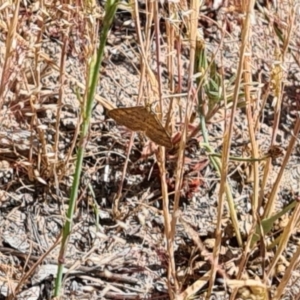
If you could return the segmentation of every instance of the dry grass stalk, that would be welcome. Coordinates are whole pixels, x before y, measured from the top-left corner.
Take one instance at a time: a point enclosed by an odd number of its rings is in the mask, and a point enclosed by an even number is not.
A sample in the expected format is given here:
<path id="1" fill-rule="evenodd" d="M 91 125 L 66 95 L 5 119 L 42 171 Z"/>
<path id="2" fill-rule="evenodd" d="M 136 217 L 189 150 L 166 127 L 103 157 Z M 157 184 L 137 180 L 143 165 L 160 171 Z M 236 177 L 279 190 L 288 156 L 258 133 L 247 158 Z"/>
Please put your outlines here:
<path id="1" fill-rule="evenodd" d="M 167 252 L 169 257 L 167 276 L 168 293 L 172 300 L 174 294 L 176 294 L 178 289 L 178 283 L 176 274 L 176 270 L 174 256 L 174 248 L 171 229 L 171 221 L 169 209 L 169 198 L 167 185 L 166 178 L 166 164 L 165 149 L 160 148 L 157 156 L 157 162 L 159 167 L 160 173 L 160 178 L 163 204 L 164 226 L 164 231 L 165 235 Z M 161 67 L 160 63 L 161 59 L 160 40 L 161 36 L 160 37 L 159 21 L 160 17 L 159 15 L 158 2 L 155 2 L 153 9 L 154 13 L 155 35 L 156 50 L 157 72 L 158 89 L 160 106 L 159 109 L 161 113 L 163 112 L 162 87 Z M 176 197 L 176 191 L 175 193 L 175 199 Z"/>
<path id="2" fill-rule="evenodd" d="M 295 15 L 295 11 L 293 8 L 289 19 L 290 23 L 288 29 L 286 33 L 287 37 L 284 41 L 284 47 L 282 53 L 277 47 L 275 50 L 275 62 L 271 74 L 271 85 L 274 91 L 275 111 L 275 115 L 273 129 L 272 140 L 271 145 L 275 144 L 280 119 L 281 111 L 281 106 L 283 94 L 284 82 L 285 77 L 284 75 L 283 64 L 286 59 L 287 50 L 293 30 L 294 26 Z M 280 179 L 279 175 L 280 174 L 283 174 L 283 171 L 286 166 L 286 164 L 283 164 L 280 172 L 277 179 L 266 207 L 265 209 L 264 216 L 266 218 L 272 215 L 276 200 L 275 196 L 277 193 L 277 189 L 280 183 Z M 294 147 L 292 140 L 294 140 L 292 136 L 290 147 Z M 286 163 L 290 156 L 287 156 L 285 160 Z M 298 125 L 296 121 L 295 127 L 295 131 L 297 131 L 296 125 Z M 292 149 L 289 148 L 288 151 L 291 154 Z"/>
<path id="3" fill-rule="evenodd" d="M 300 248 L 298 245 L 298 247 L 289 263 L 288 267 L 287 267 L 275 292 L 275 294 L 272 298 L 272 299 L 277 300 L 282 299 L 282 297 L 287 291 L 288 282 L 299 267 Z M 290 237 L 289 232 L 290 232 L 294 231 L 295 225 L 294 223 L 293 225 L 290 221 L 289 225 L 289 229 L 287 230 L 288 236 L 289 237 Z M 293 214 L 299 219 L 299 204 L 297 213 Z M 290 224 L 292 224 L 292 225 L 290 228 Z M 296 218 L 292 218 L 294 219 L 293 222 Z M 271 274 L 268 275 L 271 276 Z M 281 247 L 282 249 L 282 244 Z"/>
<path id="4" fill-rule="evenodd" d="M 231 110 L 231 115 L 230 120 L 228 126 L 225 126 L 225 132 L 223 140 L 224 140 L 222 158 L 222 166 L 220 186 L 219 194 L 218 213 L 216 231 L 216 243 L 213 254 L 213 259 L 216 263 L 212 267 L 212 272 L 208 292 L 208 299 L 212 292 L 214 284 L 216 273 L 216 266 L 218 262 L 219 258 L 221 239 L 222 234 L 221 230 L 224 200 L 225 196 L 225 190 L 227 178 L 228 166 L 230 149 L 232 138 L 234 119 L 236 114 L 238 99 L 238 97 L 240 90 L 242 74 L 243 72 L 245 53 L 248 46 L 250 29 L 251 25 L 251 17 L 253 13 L 254 5 L 254 0 L 248 2 L 244 12 L 245 14 L 245 19 L 243 23 L 242 32 L 242 36 L 240 52 L 240 60 L 239 60 L 237 73 L 234 92 L 233 100 L 233 104 Z"/>
<path id="5" fill-rule="evenodd" d="M 173 213 L 170 218 L 167 189 L 165 178 L 164 158 L 165 153 L 161 152 L 160 162 L 161 180 L 163 196 L 163 206 L 164 214 L 165 232 L 167 243 L 167 249 L 169 257 L 168 278 L 169 294 L 171 299 L 178 293 L 180 284 L 178 281 L 176 273 L 174 251 L 174 242 L 176 234 L 176 226 L 178 218 L 180 193 L 180 187 L 182 184 L 183 177 L 184 155 L 187 139 L 187 129 L 192 112 L 192 108 L 194 101 L 192 83 L 193 79 L 196 40 L 198 35 L 197 30 L 197 24 L 199 8 L 199 2 L 195 1 L 191 1 L 191 13 L 187 16 L 188 21 L 186 25 L 188 41 L 190 45 L 190 60 L 188 76 L 189 76 L 189 82 L 188 97 L 185 108 L 184 123 L 182 127 L 181 134 L 177 156 L 176 180 L 175 185 L 175 193 Z M 173 52 L 174 44 L 178 43 L 180 45 L 179 33 L 177 36 L 169 36 L 167 48 L 170 54 Z M 179 7 L 171 4 L 169 6 L 173 16 L 178 16 L 180 12 Z M 171 22 L 168 23 L 168 28 L 169 32 L 178 32 L 177 24 Z M 172 74 L 173 68 L 172 62 L 174 58 L 169 58 L 168 70 L 170 74 Z M 157 20 L 156 33 L 156 40 L 158 41 L 159 37 L 158 32 L 158 22 Z M 177 53 L 177 57 L 180 57 L 180 49 L 175 47 L 175 53 Z M 173 109 L 171 100 L 168 119 L 169 121 L 172 108 Z M 157 56 L 157 60 L 160 61 L 160 56 L 158 51 Z M 157 9 L 155 18 L 158 19 Z M 177 77 L 181 78 L 180 72 Z M 177 71 L 181 71 L 179 67 Z M 176 107 L 178 111 L 180 107 Z M 157 43 L 157 47 L 159 47 L 158 42 Z M 176 62 L 179 64 L 180 60 Z"/>

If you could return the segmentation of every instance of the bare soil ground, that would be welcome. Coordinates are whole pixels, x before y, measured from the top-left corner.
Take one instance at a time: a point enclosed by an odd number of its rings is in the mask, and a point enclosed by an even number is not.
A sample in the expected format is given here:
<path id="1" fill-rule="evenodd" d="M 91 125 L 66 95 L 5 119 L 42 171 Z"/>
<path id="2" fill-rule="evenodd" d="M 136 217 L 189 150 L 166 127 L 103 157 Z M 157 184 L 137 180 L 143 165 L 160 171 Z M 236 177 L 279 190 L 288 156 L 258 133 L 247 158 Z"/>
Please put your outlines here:
<path id="1" fill-rule="evenodd" d="M 0 298 L 5 299 L 18 291 L 17 299 L 51 299 L 59 249 L 58 240 L 64 220 L 74 171 L 82 105 L 79 100 L 86 78 L 86 56 L 90 49 L 84 31 L 88 25 L 97 28 L 98 24 L 89 24 L 88 13 L 62 3 L 47 3 L 41 8 L 39 0 L 21 3 L 16 25 L 16 35 L 10 37 L 8 24 L 12 13 L 11 3 L 1 11 L 3 19 L 0 24 L 0 62 L 1 78 L 0 100 Z M 157 160 L 157 145 L 143 135 L 135 134 L 132 147 L 127 153 L 132 132 L 107 116 L 107 111 L 116 107 L 132 107 L 137 105 L 141 74 L 141 56 L 135 24 L 126 5 L 118 10 L 108 41 L 92 117 L 73 229 L 65 259 L 66 266 L 63 287 L 64 299 L 170 299 L 168 280 L 169 255 L 166 249 L 166 241 L 160 175 Z M 190 123 L 187 143 L 184 152 L 183 183 L 180 187 L 180 221 L 177 225 L 174 246 L 174 258 L 181 292 L 199 282 L 193 299 L 204 299 L 208 284 L 204 279 L 213 263 L 210 256 L 215 245 L 215 233 L 220 181 L 203 146 L 198 116 L 199 106 L 194 104 L 195 117 Z M 274 131 L 276 101 L 272 85 L 272 72 L 279 60 L 278 52 L 283 43 L 274 36 L 273 27 L 286 30 L 292 6 L 296 9 L 299 5 L 278 1 L 277 8 L 270 4 L 256 7 L 252 25 L 252 53 L 253 101 L 262 100 L 260 107 L 253 107 L 260 116 L 256 138 L 261 157 L 269 151 Z M 230 1 L 215 11 L 207 0 L 200 12 L 199 27 L 207 52 L 223 75 L 228 97 L 232 93 L 239 60 L 242 16 L 239 7 Z M 299 63 L 299 12 L 296 12 L 290 39 L 289 53 L 285 53 L 282 98 L 279 123 L 275 139 L 284 154 L 288 147 L 299 109 L 300 68 Z M 175 146 L 184 118 L 185 104 L 189 90 L 187 72 L 189 61 L 189 45 L 183 42 L 180 54 L 181 70 L 174 72 L 174 82 L 181 85 L 180 91 L 171 90 L 167 65 L 169 53 L 165 43 L 167 36 L 165 20 L 168 16 L 163 4 L 160 8 L 162 87 L 165 112 L 172 102 L 177 105 L 173 115 L 172 140 Z M 299 243 L 299 227 L 295 226 L 293 234 L 268 285 L 268 295 L 262 295 L 247 284 L 247 280 L 262 278 L 273 252 L 262 247 L 254 249 L 249 257 L 244 277 L 245 283 L 237 295 L 236 299 L 265 299 L 274 294 Z M 225 204 L 222 229 L 222 242 L 213 294 L 210 299 L 229 299 L 232 291 L 225 283 L 225 279 L 235 279 L 238 273 L 242 252 L 236 241 L 227 204 Z M 253 170 L 251 162 L 229 161 L 228 177 L 241 230 L 246 242 L 252 216 Z M 298 196 L 300 172 L 299 148 L 296 144 L 284 173 L 276 199 L 276 213 Z M 231 155 L 247 157 L 251 156 L 245 108 L 241 105 L 235 117 L 231 151 Z M 220 107 L 207 121 L 209 141 L 215 152 L 221 153 L 224 140 L 224 125 L 231 108 Z M 172 212 L 178 148 L 166 150 L 167 184 Z M 272 165 L 264 193 L 264 202 L 272 190 L 283 161 L 283 156 L 272 159 Z M 299 273 L 296 268 L 282 299 L 299 299 Z M 272 225 L 274 238 L 283 230 L 290 219 L 290 214 L 285 214 Z M 156 45 L 153 40 L 148 50 L 149 67 L 156 72 Z M 98 4 L 91 13 L 100 21 L 104 8 Z M 118 217 L 112 212 L 116 195 L 120 195 Z M 140 3 L 141 27 L 145 27 L 145 5 Z M 142 84 L 144 90 L 152 91 L 151 81 L 148 77 Z M 143 97 L 141 105 L 157 101 L 153 92 L 153 100 Z M 128 163 L 124 181 L 122 175 L 127 155 Z M 262 175 L 266 162 L 261 161 L 259 169 Z M 189 299 L 183 293 L 176 299 Z M 72 29 L 66 34 L 68 25 Z"/>

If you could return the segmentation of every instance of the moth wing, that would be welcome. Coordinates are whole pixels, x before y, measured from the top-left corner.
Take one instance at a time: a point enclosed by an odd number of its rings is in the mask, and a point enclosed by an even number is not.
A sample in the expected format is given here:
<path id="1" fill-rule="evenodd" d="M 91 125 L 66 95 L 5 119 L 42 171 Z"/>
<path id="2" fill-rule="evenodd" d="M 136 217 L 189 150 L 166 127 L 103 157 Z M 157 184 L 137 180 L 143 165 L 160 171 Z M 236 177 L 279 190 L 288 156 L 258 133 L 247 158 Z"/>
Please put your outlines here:
<path id="1" fill-rule="evenodd" d="M 157 144 L 171 149 L 173 146 L 170 136 L 166 133 L 166 131 L 151 130 L 147 130 L 145 133 L 151 140 Z"/>
<path id="2" fill-rule="evenodd" d="M 173 146 L 171 139 L 171 138 L 165 129 L 157 118 L 152 112 L 147 121 L 147 127 L 145 131 L 145 134 L 154 142 L 159 145 L 164 146 L 167 148 L 172 148 Z"/>
<path id="3" fill-rule="evenodd" d="M 138 106 L 137 107 L 121 108 L 119 108 L 108 111 L 108 116 L 112 118 L 120 125 L 125 126 L 131 130 L 134 131 L 145 131 L 146 129 L 146 122 L 145 122 L 149 113 L 144 106 Z"/>

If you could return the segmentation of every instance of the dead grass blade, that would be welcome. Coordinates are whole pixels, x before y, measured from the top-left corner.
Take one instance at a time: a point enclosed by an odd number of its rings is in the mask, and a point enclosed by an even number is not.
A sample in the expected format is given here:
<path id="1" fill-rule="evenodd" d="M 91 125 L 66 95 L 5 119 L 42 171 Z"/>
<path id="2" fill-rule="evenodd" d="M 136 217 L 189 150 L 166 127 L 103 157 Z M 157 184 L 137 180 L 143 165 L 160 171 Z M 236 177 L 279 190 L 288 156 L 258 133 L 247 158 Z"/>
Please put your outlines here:
<path id="1" fill-rule="evenodd" d="M 15 38 L 17 27 L 19 14 L 20 4 L 20 0 L 18 0 L 13 3 L 14 7 L 15 5 L 13 12 L 13 17 L 10 19 L 9 28 L 7 28 L 8 31 L 5 50 L 5 56 L 1 79 L 0 90 L 0 99 L 3 99 L 5 91 L 8 87 L 10 80 L 10 76 L 13 69 L 14 61 L 13 63 L 12 59 L 16 59 L 16 49 Z M 2 110 L 3 102 L 2 100 L 0 103 L 0 110 Z"/>
<path id="2" fill-rule="evenodd" d="M 231 110 L 231 115 L 229 125 L 225 127 L 224 141 L 222 157 L 222 168 L 220 186 L 219 195 L 218 218 L 216 230 L 216 244 L 214 248 L 214 261 L 218 262 L 221 240 L 221 223 L 223 211 L 223 205 L 225 196 L 228 167 L 230 149 L 232 138 L 233 128 L 236 112 L 238 101 L 238 97 L 240 90 L 241 81 L 246 53 L 248 45 L 251 23 L 251 18 L 253 14 L 254 5 L 255 1 L 251 0 L 247 2 L 247 7 L 244 8 L 245 18 L 243 22 L 242 31 L 240 54 L 234 92 L 232 109 Z M 210 297 L 212 292 L 216 273 L 215 265 L 213 265 L 212 270 L 212 276 L 209 284 L 208 297 Z"/>

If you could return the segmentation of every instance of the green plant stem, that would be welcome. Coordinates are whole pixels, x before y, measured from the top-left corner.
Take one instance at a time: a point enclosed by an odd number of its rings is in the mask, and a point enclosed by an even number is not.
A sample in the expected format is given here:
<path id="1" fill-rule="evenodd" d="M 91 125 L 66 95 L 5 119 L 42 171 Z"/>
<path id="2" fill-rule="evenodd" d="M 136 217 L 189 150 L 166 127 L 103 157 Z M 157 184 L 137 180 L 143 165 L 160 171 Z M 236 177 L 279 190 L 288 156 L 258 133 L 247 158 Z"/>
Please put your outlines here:
<path id="1" fill-rule="evenodd" d="M 238 221 L 235 209 L 234 201 L 233 198 L 229 184 L 226 181 L 225 186 L 225 190 L 228 204 L 231 218 L 232 220 L 233 225 L 239 245 L 242 246 L 242 238 L 240 233 Z M 221 175 L 221 171 L 222 165 L 218 155 L 215 156 L 213 150 L 208 143 L 203 143 L 202 146 L 204 146 L 209 153 L 208 155 L 209 155 L 210 160 L 212 163 L 219 176 Z"/>
<path id="2" fill-rule="evenodd" d="M 55 297 L 59 297 L 62 284 L 62 279 L 68 240 L 72 229 L 74 212 L 77 198 L 82 168 L 83 159 L 88 138 L 88 132 L 90 124 L 94 96 L 99 78 L 99 72 L 104 52 L 104 49 L 109 30 L 113 21 L 119 0 L 107 0 L 105 7 L 105 11 L 106 13 L 104 17 L 102 31 L 100 37 L 100 44 L 96 55 L 92 59 L 90 63 L 89 70 L 88 86 L 86 106 L 82 108 L 82 121 L 80 139 L 77 156 L 76 167 L 70 197 L 69 207 L 67 212 L 65 224 L 63 228 L 63 232 L 61 245 L 58 262 L 58 269 L 55 284 L 55 289 L 54 293 Z"/>
<path id="3" fill-rule="evenodd" d="M 216 155 L 211 147 L 210 148 L 208 133 L 206 125 L 206 119 L 204 111 L 206 106 L 210 104 L 205 103 L 204 96 L 204 87 L 199 87 L 198 97 L 199 105 L 199 110 L 198 112 L 200 120 L 200 125 L 203 136 L 204 143 L 202 144 L 206 149 L 208 153 L 210 161 L 214 167 L 220 178 L 221 176 L 222 164 L 219 158 L 217 153 Z M 242 246 L 242 238 L 240 233 L 239 228 L 238 222 L 234 206 L 234 202 L 229 184 L 226 181 L 225 186 L 225 190 L 230 211 L 230 213 L 234 229 L 235 229 L 237 240 L 240 246 Z M 195 61 L 195 73 L 200 72 L 204 70 L 206 71 L 209 65 L 206 57 L 205 48 L 200 48 L 199 46 L 197 54 L 197 58 Z M 198 85 L 205 86 L 207 82 L 204 77 L 198 79 Z"/>
<path id="4" fill-rule="evenodd" d="M 274 226 L 274 222 L 278 220 L 282 216 L 290 211 L 296 206 L 297 202 L 296 200 L 295 200 L 285 207 L 279 212 L 267 219 L 261 220 L 261 227 L 263 230 L 262 234 L 260 231 L 260 226 L 258 225 L 257 225 L 255 234 L 253 236 L 251 242 L 251 249 L 255 244 L 258 240 L 259 240 L 260 236 L 265 236 L 272 230 Z M 269 247 L 268 245 L 268 249 L 272 249 L 280 239 L 281 238 L 283 237 L 279 236 L 277 240 L 275 240 Z"/>

